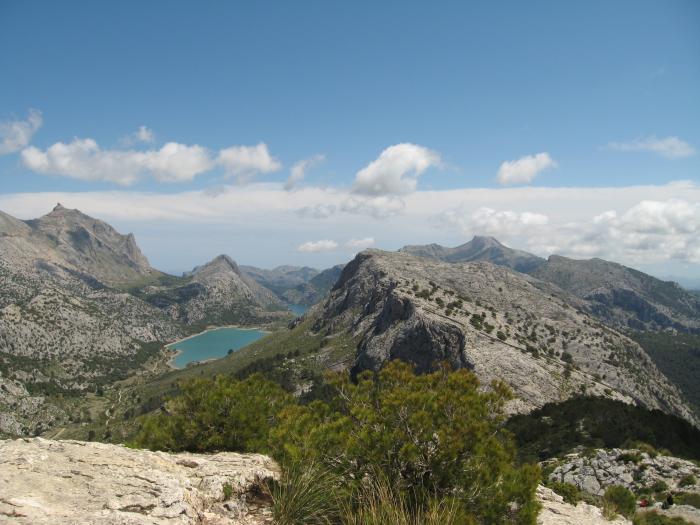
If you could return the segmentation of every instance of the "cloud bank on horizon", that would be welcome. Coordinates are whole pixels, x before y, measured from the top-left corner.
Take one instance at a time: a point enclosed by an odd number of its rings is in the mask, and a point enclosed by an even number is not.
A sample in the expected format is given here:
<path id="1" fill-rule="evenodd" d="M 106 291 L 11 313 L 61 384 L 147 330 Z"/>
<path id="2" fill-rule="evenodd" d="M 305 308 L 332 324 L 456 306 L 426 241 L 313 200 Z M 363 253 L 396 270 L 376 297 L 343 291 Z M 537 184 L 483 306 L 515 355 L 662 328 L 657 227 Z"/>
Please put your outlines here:
<path id="1" fill-rule="evenodd" d="M 101 148 L 95 140 L 74 138 L 71 142 L 57 142 L 42 150 L 30 144 L 33 136 L 42 125 L 42 112 L 31 109 L 26 119 L 0 122 L 0 153 L 17 154 L 25 167 L 39 174 L 115 184 L 120 190 L 105 192 L 59 193 L 43 192 L 0 195 L 0 208 L 26 219 L 43 214 L 55 200 L 104 219 L 145 228 L 159 221 L 192 224 L 244 224 L 246 228 L 288 232 L 288 251 L 307 255 L 334 254 L 337 258 L 376 245 L 392 248 L 405 244 L 445 239 L 466 240 L 473 235 L 490 235 L 541 255 L 556 253 L 577 257 L 602 257 L 634 265 L 671 262 L 675 264 L 700 265 L 700 188 L 691 181 L 661 185 L 597 188 L 532 186 L 542 172 L 560 167 L 548 151 L 503 161 L 494 176 L 501 188 L 459 188 L 437 191 L 418 188 L 419 178 L 450 168 L 439 151 L 415 143 L 398 143 L 387 147 L 355 173 L 352 184 L 333 187 L 305 184 L 305 175 L 328 159 L 321 153 L 295 162 L 285 183 L 255 182 L 258 176 L 282 171 L 283 165 L 266 144 L 229 146 L 216 151 L 200 145 L 169 142 L 155 148 L 155 132 L 144 125 L 121 140 L 122 148 Z M 236 184 L 179 193 L 137 192 L 124 189 L 145 176 L 169 184 L 183 183 L 217 168 Z M 695 155 L 696 148 L 676 136 L 609 143 L 606 148 L 620 152 L 652 152 L 670 161 Z"/>

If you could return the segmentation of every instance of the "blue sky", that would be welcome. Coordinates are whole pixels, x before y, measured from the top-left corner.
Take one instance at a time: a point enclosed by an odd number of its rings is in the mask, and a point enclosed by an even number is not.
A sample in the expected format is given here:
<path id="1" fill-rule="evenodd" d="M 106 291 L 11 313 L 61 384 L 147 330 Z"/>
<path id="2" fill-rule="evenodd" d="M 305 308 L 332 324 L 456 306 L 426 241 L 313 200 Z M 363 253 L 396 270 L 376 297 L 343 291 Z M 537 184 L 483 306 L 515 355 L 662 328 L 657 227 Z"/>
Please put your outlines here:
<path id="1" fill-rule="evenodd" d="M 37 109 L 29 140 L 11 143 L 0 157 L 0 208 L 28 219 L 57 195 L 101 215 L 120 228 L 133 230 L 147 255 L 159 266 L 178 271 L 222 250 L 242 261 L 268 266 L 289 261 L 319 266 L 348 259 L 356 245 L 346 241 L 374 239 L 372 245 L 393 249 L 403 244 L 428 241 L 462 242 L 475 233 L 492 233 L 520 247 L 543 251 L 551 249 L 574 256 L 601 255 L 662 273 L 694 274 L 700 262 L 700 213 L 697 209 L 700 154 L 700 3 L 694 1 L 566 2 L 195 2 L 41 2 L 8 0 L 0 8 L 0 140 Z M 195 233 L 181 241 L 194 249 L 169 251 L 163 232 L 174 219 L 166 214 L 121 214 L 104 205 L 105 194 L 115 209 L 138 194 L 156 198 L 141 205 L 153 208 L 162 194 L 191 202 L 212 194 L 240 200 L 257 188 L 269 192 L 263 196 L 280 215 L 266 212 L 265 204 L 245 215 L 222 214 L 204 219 L 212 236 L 205 242 Z M 531 238 L 533 228 L 509 227 L 508 221 L 530 224 L 522 213 L 542 215 L 539 234 L 556 238 L 572 220 L 591 225 L 600 214 L 615 210 L 617 235 L 626 236 L 623 222 L 651 209 L 670 225 L 666 232 L 634 232 L 646 236 L 626 251 L 608 249 L 603 238 L 599 251 Z M 553 205 L 560 190 L 628 188 L 631 198 L 595 205 L 596 199 L 569 202 L 578 212 L 570 216 Z M 201 231 L 202 214 L 182 208 L 172 231 Z M 359 183 L 358 174 L 395 145 L 414 145 L 422 149 L 398 148 L 368 173 L 369 185 Z M 312 158 L 290 192 L 281 188 L 296 163 Z M 473 218 L 484 207 L 505 218 L 506 228 Z M 432 191 L 442 192 L 452 208 L 424 204 Z M 167 142 L 182 146 L 181 157 L 160 150 Z M 471 199 L 469 189 L 490 190 L 479 203 Z M 48 151 L 57 142 L 71 147 L 53 158 Z M 517 191 L 525 192 L 530 209 L 517 208 Z M 324 199 L 335 203 L 335 212 L 317 212 Z M 640 250 L 655 235 L 654 257 Z M 324 240 L 336 242 L 308 250 L 299 247 Z M 410 226 L 418 220 L 433 224 L 433 230 Z M 539 187 L 543 201 L 529 200 Z M 659 261 L 659 250 L 674 251 Z M 251 239 L 239 233 L 243 227 L 252 232 Z M 140 141 L 135 134 L 141 125 L 145 128 Z M 261 226 L 274 215 L 278 223 Z M 451 215 L 451 229 L 441 224 Z"/>

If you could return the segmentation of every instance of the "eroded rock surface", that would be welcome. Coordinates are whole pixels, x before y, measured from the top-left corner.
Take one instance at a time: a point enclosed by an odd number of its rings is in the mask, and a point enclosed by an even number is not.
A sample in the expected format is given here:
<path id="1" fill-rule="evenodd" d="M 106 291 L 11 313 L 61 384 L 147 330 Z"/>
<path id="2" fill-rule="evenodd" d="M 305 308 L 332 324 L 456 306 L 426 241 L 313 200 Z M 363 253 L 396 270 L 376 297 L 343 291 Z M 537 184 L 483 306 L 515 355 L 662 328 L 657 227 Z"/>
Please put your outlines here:
<path id="1" fill-rule="evenodd" d="M 564 502 L 563 498 L 550 489 L 543 486 L 538 486 L 536 495 L 542 505 L 542 509 L 537 520 L 538 525 L 627 525 L 632 523 L 628 520 L 620 516 L 612 520 L 609 520 L 605 518 L 601 509 L 583 502 L 578 503 L 576 506 Z"/>
<path id="2" fill-rule="evenodd" d="M 259 502 L 258 492 L 261 483 L 276 476 L 276 466 L 269 457 L 256 454 L 220 453 L 213 455 L 153 452 L 100 443 L 71 441 L 53 441 L 35 438 L 0 441 L 0 521 L 24 524 L 107 524 L 162 524 L 257 525 L 271 522 L 267 506 Z M 231 487 L 231 497 L 225 499 L 225 484 Z"/>
<path id="3" fill-rule="evenodd" d="M 552 472 L 550 479 L 575 485 L 585 492 L 597 495 L 603 495 L 606 488 L 612 485 L 623 486 L 635 492 L 651 487 L 661 480 L 672 490 L 682 490 L 688 492 L 700 492 L 700 486 L 696 481 L 700 476 L 700 469 L 693 462 L 670 456 L 660 456 L 652 457 L 647 453 L 636 450 L 610 449 L 598 449 L 592 456 L 571 455 L 564 459 L 563 463 Z M 694 475 L 696 485 L 681 486 L 682 480 Z"/>
<path id="4" fill-rule="evenodd" d="M 605 518 L 601 509 L 583 502 L 579 502 L 576 506 L 564 502 L 563 498 L 550 489 L 543 486 L 538 486 L 536 494 L 538 499 L 542 505 L 542 509 L 537 520 L 538 525 L 627 525 L 632 523 L 628 520 L 620 516 L 612 520 L 609 520 Z"/>

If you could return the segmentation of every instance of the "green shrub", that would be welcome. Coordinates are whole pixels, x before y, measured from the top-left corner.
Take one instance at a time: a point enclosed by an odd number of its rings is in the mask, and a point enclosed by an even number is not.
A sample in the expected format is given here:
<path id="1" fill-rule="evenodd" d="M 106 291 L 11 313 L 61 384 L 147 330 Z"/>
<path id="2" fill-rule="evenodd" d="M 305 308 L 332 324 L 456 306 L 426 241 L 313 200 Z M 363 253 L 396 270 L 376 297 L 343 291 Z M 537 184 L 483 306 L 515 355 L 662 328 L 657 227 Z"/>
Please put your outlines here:
<path id="1" fill-rule="evenodd" d="M 470 324 L 475 328 L 479 330 L 481 330 L 483 326 L 482 325 L 482 319 L 481 315 L 474 313 L 470 319 Z"/>
<path id="2" fill-rule="evenodd" d="M 679 487 L 684 487 L 696 485 L 697 481 L 696 477 L 692 474 L 688 474 L 683 477 L 678 483 Z"/>
<path id="3" fill-rule="evenodd" d="M 281 409 L 293 402 L 292 396 L 275 383 L 265 379 L 259 374 L 255 374 L 241 381 L 221 376 L 212 379 L 195 379 L 181 384 L 181 394 L 167 402 L 167 412 L 145 418 L 133 444 L 138 447 L 159 450 L 200 452 L 222 450 L 261 452 L 265 450 L 270 429 L 274 424 L 276 416 Z"/>
<path id="4" fill-rule="evenodd" d="M 225 483 L 224 483 L 222 488 L 223 492 L 223 499 L 224 501 L 228 500 L 232 497 L 233 493 L 233 489 L 231 484 L 227 482 Z"/>
<path id="5" fill-rule="evenodd" d="M 667 483 L 663 480 L 656 480 L 649 488 L 655 493 L 662 493 L 667 491 L 669 487 Z"/>
<path id="6" fill-rule="evenodd" d="M 575 505 L 583 498 L 580 490 L 577 486 L 570 483 L 560 482 L 551 482 L 547 484 L 554 492 L 563 497 L 564 501 L 570 504 Z"/>
<path id="7" fill-rule="evenodd" d="M 501 331 L 497 331 L 496 335 L 499 340 L 504 341 L 508 338 L 507 337 L 506 334 Z"/>
<path id="8" fill-rule="evenodd" d="M 643 512 L 638 512 L 633 519 L 633 525 L 693 525 L 679 517 L 670 517 L 659 514 L 655 511 L 647 511 Z"/>
<path id="9" fill-rule="evenodd" d="M 617 461 L 627 462 L 631 462 L 635 464 L 639 463 L 643 460 L 641 453 L 635 451 L 626 452 L 621 454 L 616 457 Z"/>
<path id="10" fill-rule="evenodd" d="M 626 517 L 630 517 L 635 514 L 636 506 L 636 499 L 633 493 L 624 487 L 615 485 L 607 488 L 603 496 L 604 510 L 608 517 L 614 513 L 620 514 Z"/>
<path id="11" fill-rule="evenodd" d="M 679 504 L 688 505 L 692 506 L 696 508 L 700 509 L 700 494 L 696 493 L 680 493 L 675 496 L 674 501 Z"/>
<path id="12" fill-rule="evenodd" d="M 630 448 L 634 448 L 640 450 L 640 452 L 647 453 L 650 458 L 656 458 L 658 455 L 658 451 L 652 446 L 646 443 L 640 442 L 634 442 Z"/>
<path id="13" fill-rule="evenodd" d="M 540 475 L 539 468 L 533 465 L 515 466 L 515 450 L 508 434 L 502 428 L 504 403 L 511 397 L 509 389 L 502 383 L 493 383 L 491 391 L 483 392 L 475 375 L 466 370 L 451 371 L 445 367 L 433 373 L 416 376 L 407 364 L 394 360 L 378 373 L 365 372 L 359 375 L 355 384 L 344 374 L 333 375 L 329 380 L 340 394 L 330 403 L 316 401 L 306 406 L 290 406 L 282 411 L 278 427 L 270 435 L 276 456 L 283 464 L 314 461 L 343 477 L 347 486 L 358 488 L 359 481 L 379 475 L 384 476 L 393 489 L 406 498 L 416 513 L 429 507 L 431 502 L 452 499 L 459 505 L 459 510 L 471 514 L 483 522 L 498 523 L 513 512 L 518 523 L 534 523 L 538 508 L 534 493 Z"/>

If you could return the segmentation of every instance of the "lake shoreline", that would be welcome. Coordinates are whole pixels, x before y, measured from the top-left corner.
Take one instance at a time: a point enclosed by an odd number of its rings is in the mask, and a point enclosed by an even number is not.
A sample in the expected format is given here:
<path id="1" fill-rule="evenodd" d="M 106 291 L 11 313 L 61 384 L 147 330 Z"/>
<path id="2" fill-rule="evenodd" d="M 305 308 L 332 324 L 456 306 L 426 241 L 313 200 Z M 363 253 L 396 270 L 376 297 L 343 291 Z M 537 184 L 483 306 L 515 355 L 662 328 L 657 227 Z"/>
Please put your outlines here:
<path id="1" fill-rule="evenodd" d="M 267 335 L 273 332 L 260 327 L 243 326 L 237 325 L 222 325 L 218 326 L 211 326 L 202 331 L 164 345 L 164 349 L 168 352 L 169 358 L 166 365 L 173 370 L 184 370 L 188 365 L 180 367 L 175 364 L 175 360 L 184 352 L 180 349 L 174 348 L 172 346 L 194 338 L 199 337 L 207 333 L 225 329 L 234 329 L 244 331 L 256 331 Z M 197 364 L 199 364 L 224 358 L 226 355 L 223 356 L 191 361 Z"/>
<path id="2" fill-rule="evenodd" d="M 198 337 L 206 333 L 222 329 L 254 330 L 268 334 L 273 332 L 264 328 L 252 326 L 230 325 L 222 325 L 218 326 L 212 326 L 207 328 L 202 331 L 177 340 L 163 346 L 170 348 L 171 346 L 193 338 Z"/>

